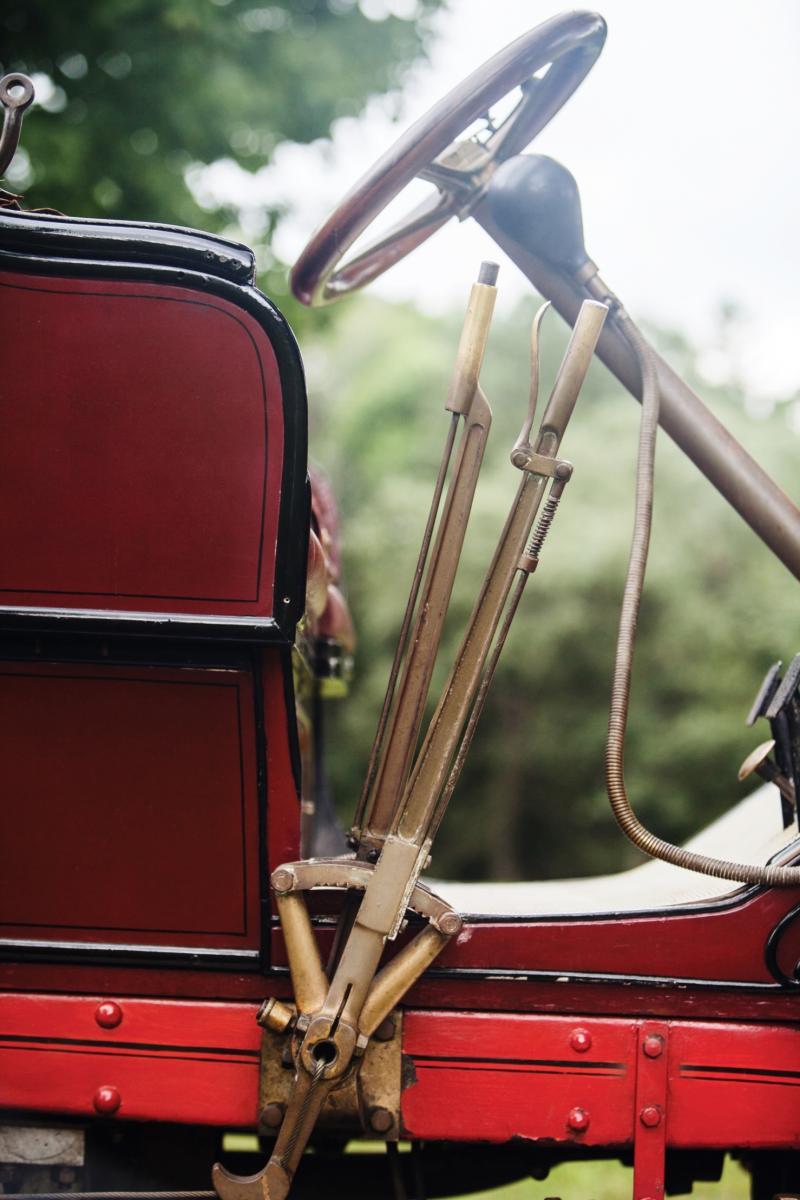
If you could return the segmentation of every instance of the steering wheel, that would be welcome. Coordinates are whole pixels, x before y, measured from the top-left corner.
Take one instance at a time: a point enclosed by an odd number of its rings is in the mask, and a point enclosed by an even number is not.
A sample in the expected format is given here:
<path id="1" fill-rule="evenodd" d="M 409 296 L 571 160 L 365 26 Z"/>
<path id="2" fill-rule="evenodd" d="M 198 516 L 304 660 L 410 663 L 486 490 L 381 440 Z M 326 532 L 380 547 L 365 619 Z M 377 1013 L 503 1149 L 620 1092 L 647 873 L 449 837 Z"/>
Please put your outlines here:
<path id="1" fill-rule="evenodd" d="M 576 12 L 552 18 L 507 46 L 469 76 L 407 130 L 352 189 L 303 250 L 291 273 L 292 293 L 306 305 L 321 305 L 336 300 L 373 280 L 431 236 L 454 215 L 463 219 L 479 200 L 499 163 L 521 152 L 557 112 L 591 69 L 604 44 L 607 25 L 598 13 Z M 404 187 L 416 176 L 433 183 L 437 190 L 393 228 L 350 260 L 342 261 L 353 243 Z M 517 86 L 522 98 L 498 126 L 493 125 L 487 111 Z M 458 136 L 482 116 L 486 127 L 471 138 L 459 141 Z"/>

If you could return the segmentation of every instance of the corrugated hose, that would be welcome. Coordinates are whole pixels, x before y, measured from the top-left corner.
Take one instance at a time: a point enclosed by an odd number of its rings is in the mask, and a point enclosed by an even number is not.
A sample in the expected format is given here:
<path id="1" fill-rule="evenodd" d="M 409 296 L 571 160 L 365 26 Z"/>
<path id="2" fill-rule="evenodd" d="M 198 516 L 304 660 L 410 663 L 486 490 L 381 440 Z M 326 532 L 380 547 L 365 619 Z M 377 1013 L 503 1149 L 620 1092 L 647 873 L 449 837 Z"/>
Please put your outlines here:
<path id="1" fill-rule="evenodd" d="M 634 525 L 622 604 L 614 666 L 605 762 L 607 791 L 613 813 L 622 831 L 635 846 L 646 854 L 683 868 L 737 882 L 774 887 L 800 886 L 800 867 L 743 864 L 696 853 L 663 840 L 644 827 L 633 810 L 626 790 L 624 776 L 624 745 L 629 705 L 632 668 L 638 618 L 647 560 L 651 530 L 655 450 L 660 401 L 657 370 L 653 353 L 637 327 L 622 308 L 615 304 L 612 309 L 616 323 L 637 358 L 642 380 L 642 409 L 637 462 Z"/>

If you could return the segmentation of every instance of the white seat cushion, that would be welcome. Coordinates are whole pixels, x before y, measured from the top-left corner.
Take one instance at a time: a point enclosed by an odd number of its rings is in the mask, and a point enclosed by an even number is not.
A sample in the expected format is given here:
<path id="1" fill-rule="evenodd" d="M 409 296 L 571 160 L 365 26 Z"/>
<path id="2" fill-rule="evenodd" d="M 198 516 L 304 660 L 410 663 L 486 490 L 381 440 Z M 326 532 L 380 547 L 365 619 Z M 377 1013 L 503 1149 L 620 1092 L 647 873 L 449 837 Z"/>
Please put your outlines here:
<path id="1" fill-rule="evenodd" d="M 427 880 L 430 886 L 462 914 L 515 916 L 568 915 L 645 910 L 710 901 L 738 891 L 740 885 L 673 866 L 657 859 L 630 870 L 611 875 L 535 882 L 473 883 Z M 687 842 L 687 848 L 703 854 L 749 864 L 764 864 L 785 849 L 797 836 L 797 826 L 782 829 L 780 798 L 774 785 L 765 784 Z"/>

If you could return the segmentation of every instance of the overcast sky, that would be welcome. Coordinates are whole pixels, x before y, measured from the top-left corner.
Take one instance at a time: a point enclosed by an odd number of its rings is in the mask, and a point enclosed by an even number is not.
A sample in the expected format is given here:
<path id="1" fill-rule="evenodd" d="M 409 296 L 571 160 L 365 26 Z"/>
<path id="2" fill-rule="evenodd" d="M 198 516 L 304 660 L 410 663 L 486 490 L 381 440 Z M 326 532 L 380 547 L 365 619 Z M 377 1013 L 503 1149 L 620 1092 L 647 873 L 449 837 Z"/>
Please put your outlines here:
<path id="1" fill-rule="evenodd" d="M 712 346 L 720 302 L 739 301 L 746 313 L 737 350 L 742 372 L 757 393 L 785 395 L 800 388 L 800 6 L 796 0 L 670 0 L 666 3 L 607 0 L 600 8 L 610 27 L 605 50 L 585 82 L 534 145 L 564 162 L 575 173 L 582 191 L 587 247 L 604 275 L 635 314 L 684 328 L 701 343 Z M 558 4 L 537 0 L 451 0 L 447 11 L 437 15 L 429 62 L 413 71 L 399 103 L 374 102 L 362 119 L 337 122 L 332 143 L 283 147 L 274 165 L 245 187 L 249 195 L 291 200 L 296 214 L 283 228 L 278 251 L 292 259 L 340 196 L 403 128 L 492 53 L 529 28 L 560 11 Z M 372 287 L 376 295 L 415 300 L 430 311 L 462 303 L 480 258 L 498 254 L 480 229 L 468 222 L 447 228 Z M 510 306 L 527 286 L 510 263 L 501 272 L 501 302 Z M 402 11 L 411 0 L 360 0 L 366 12 Z M 707 354 L 708 371 L 715 371 L 714 353 Z M 233 175 L 225 177 L 225 187 L 237 186 Z"/>

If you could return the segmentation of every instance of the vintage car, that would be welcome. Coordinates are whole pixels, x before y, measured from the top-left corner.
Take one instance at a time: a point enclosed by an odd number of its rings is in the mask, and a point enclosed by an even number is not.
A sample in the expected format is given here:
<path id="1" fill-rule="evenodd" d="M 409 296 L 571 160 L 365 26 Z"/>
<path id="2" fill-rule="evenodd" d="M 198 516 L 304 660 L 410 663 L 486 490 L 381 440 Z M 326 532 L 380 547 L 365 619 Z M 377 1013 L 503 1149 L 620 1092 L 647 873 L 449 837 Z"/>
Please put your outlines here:
<path id="1" fill-rule="evenodd" d="M 425 537 L 349 848 L 339 845 L 319 799 L 320 699 L 341 685 L 353 639 L 339 578 L 336 512 L 324 484 L 307 478 L 306 399 L 300 353 L 284 318 L 254 284 L 254 258 L 246 247 L 192 230 L 25 211 L 7 193 L 0 214 L 2 389 L 0 572 L 3 839 L 0 845 L 0 1158 L 4 1193 L 280 1200 L 285 1196 L 453 1196 L 533 1176 L 569 1159 L 619 1158 L 633 1166 L 633 1200 L 655 1200 L 719 1175 L 728 1150 L 749 1167 L 755 1200 L 800 1187 L 800 876 L 796 797 L 800 779 L 800 660 L 768 673 L 752 710 L 772 734 L 744 766 L 768 782 L 685 847 L 672 847 L 643 828 L 625 795 L 622 756 L 635 627 L 649 532 L 653 440 L 658 422 L 794 575 L 800 575 L 800 512 L 646 342 L 584 249 L 575 180 L 553 160 L 521 152 L 592 68 L 606 37 L 602 17 L 580 12 L 551 19 L 491 59 L 398 141 L 315 235 L 292 271 L 294 293 L 307 304 L 331 301 L 375 277 L 456 214 L 478 220 L 575 329 L 538 432 L 533 429 L 536 392 L 512 457 L 520 480 L 498 548 L 426 735 L 417 739 L 491 415 L 478 379 L 495 294 L 495 267 L 484 263 L 473 288 L 446 407 L 451 419 Z M 607 762 L 609 797 L 623 832 L 657 861 L 615 877 L 501 889 L 491 884 L 446 885 L 441 896 L 420 878 L 479 716 L 504 637 L 572 471 L 558 447 L 594 350 L 643 405 L 636 527 L 617 650 Z M 380 210 L 417 174 L 436 184 L 432 200 L 365 250 L 346 254 Z M 0 169 L 7 167 L 32 90 L 20 75 L 0 82 L 5 115 Z M 501 124 L 459 136 L 514 87 L 521 97 Z M 387 1154 L 346 1152 L 351 1141 L 385 1143 Z M 249 1134 L 260 1150 L 236 1151 L 235 1132 Z"/>

